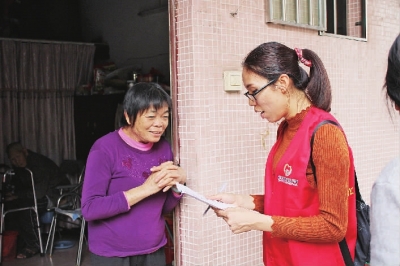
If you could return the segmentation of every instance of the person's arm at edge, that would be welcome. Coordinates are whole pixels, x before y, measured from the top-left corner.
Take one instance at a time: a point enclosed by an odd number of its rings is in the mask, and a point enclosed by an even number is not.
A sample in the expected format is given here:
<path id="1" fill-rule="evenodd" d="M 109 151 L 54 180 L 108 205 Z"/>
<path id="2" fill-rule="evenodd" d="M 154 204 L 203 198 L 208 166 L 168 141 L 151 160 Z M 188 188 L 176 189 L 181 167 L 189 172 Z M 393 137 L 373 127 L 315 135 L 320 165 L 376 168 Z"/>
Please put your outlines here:
<path id="1" fill-rule="evenodd" d="M 399 162 L 399 158 L 397 158 L 384 168 L 372 187 L 371 196 L 370 221 L 371 239 L 371 258 L 370 263 L 372 266 L 381 265 L 394 265 L 400 262 L 400 229 L 399 225 L 400 211 L 400 197 L 398 193 L 399 187 L 383 180 L 386 176 L 390 178 L 400 178 Z"/>

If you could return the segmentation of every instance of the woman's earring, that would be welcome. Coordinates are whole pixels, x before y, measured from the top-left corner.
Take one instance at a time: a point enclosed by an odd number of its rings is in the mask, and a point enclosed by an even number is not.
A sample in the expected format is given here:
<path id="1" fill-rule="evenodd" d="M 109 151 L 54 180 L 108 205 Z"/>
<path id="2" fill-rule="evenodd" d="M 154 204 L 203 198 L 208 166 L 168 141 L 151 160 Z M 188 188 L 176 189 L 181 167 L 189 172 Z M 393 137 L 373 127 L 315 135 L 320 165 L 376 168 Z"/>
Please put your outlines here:
<path id="1" fill-rule="evenodd" d="M 266 150 L 266 139 L 270 134 L 269 123 L 267 123 L 267 128 L 265 132 L 266 133 L 262 133 L 260 134 L 261 136 L 261 144 L 264 150 Z"/>
<path id="2" fill-rule="evenodd" d="M 285 86 L 281 85 L 275 85 L 275 88 L 279 89 L 279 91 L 280 89 L 282 93 L 285 94 L 286 94 L 287 90 L 287 88 Z"/>

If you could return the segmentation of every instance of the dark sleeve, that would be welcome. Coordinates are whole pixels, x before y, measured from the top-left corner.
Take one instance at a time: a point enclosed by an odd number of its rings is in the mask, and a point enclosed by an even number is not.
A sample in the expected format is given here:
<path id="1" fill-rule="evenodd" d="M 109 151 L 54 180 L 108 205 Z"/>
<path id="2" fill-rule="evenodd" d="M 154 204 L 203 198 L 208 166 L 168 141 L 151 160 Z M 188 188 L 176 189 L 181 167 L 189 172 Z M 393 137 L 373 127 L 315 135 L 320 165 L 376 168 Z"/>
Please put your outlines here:
<path id="1" fill-rule="evenodd" d="M 29 151 L 29 154 L 27 158 L 27 167 L 32 171 L 34 180 L 36 197 L 39 199 L 42 198 L 48 194 L 51 194 L 52 186 L 54 182 L 58 177 L 60 173 L 60 169 L 53 161 L 46 157 L 40 154 Z"/>
<path id="2" fill-rule="evenodd" d="M 28 171 L 24 168 L 16 168 L 14 169 L 15 175 L 13 175 L 10 183 L 14 186 L 14 195 L 18 196 L 18 198 L 25 199 L 31 199 L 33 198 L 32 187 L 31 177 L 29 171 Z"/>
<path id="3" fill-rule="evenodd" d="M 37 167 L 32 167 L 31 172 L 32 170 L 35 187 L 36 198 L 39 199 L 45 196 L 46 195 L 49 188 L 49 183 L 50 179 L 55 177 L 54 175 L 56 174 L 53 169 L 48 169 L 44 167 L 40 167 L 36 166 Z"/>

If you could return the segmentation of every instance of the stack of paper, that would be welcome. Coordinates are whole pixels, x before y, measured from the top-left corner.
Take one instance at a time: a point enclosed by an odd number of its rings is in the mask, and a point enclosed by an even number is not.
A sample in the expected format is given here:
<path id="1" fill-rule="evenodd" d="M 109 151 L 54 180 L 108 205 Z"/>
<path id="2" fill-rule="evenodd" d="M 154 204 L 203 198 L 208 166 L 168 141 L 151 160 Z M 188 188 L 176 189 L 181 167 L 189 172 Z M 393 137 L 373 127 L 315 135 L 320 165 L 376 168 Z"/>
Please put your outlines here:
<path id="1" fill-rule="evenodd" d="M 177 189 L 182 193 L 186 194 L 202 202 L 206 203 L 206 204 L 219 209 L 225 209 L 231 207 L 235 207 L 234 205 L 230 204 L 228 204 L 214 200 L 208 199 L 204 196 L 194 191 L 188 187 L 178 183 L 179 184 L 176 184 Z"/>

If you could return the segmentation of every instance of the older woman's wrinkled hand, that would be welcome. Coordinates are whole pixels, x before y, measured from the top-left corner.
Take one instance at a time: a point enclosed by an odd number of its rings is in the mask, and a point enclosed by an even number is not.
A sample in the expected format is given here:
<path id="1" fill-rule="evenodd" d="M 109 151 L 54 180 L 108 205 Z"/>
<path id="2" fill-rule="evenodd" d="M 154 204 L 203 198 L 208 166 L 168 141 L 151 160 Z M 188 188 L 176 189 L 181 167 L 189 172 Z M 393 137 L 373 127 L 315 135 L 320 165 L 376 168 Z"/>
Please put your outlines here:
<path id="1" fill-rule="evenodd" d="M 11 193 L 6 193 L 5 195 L 5 199 L 4 199 L 6 202 L 14 200 L 18 198 L 19 197 Z"/>
<path id="2" fill-rule="evenodd" d="M 161 164 L 162 165 L 156 166 L 151 168 L 152 173 L 155 174 L 155 181 L 158 185 L 159 187 L 163 189 L 163 193 L 164 192 L 168 191 L 171 187 L 177 183 L 185 184 L 186 180 L 186 174 L 184 170 L 179 166 L 174 164 L 172 161 L 168 161 Z"/>

